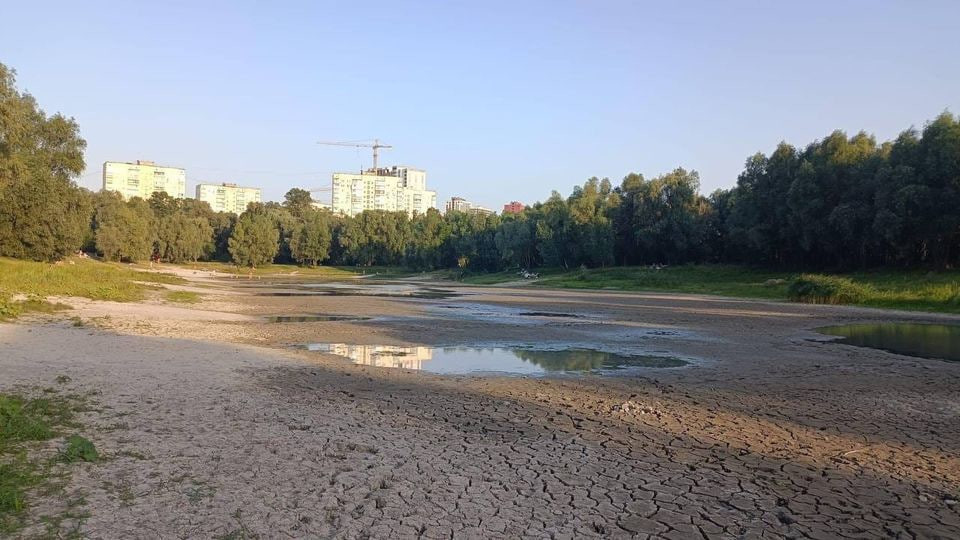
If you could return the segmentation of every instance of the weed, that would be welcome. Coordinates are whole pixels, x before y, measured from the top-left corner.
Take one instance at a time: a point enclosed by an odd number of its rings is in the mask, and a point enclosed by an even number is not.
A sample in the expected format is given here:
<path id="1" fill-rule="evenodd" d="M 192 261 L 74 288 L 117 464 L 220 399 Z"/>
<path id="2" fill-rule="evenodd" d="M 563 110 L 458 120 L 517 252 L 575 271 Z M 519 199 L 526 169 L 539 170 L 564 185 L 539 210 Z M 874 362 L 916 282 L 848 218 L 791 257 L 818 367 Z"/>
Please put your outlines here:
<path id="1" fill-rule="evenodd" d="M 65 448 L 61 451 L 60 458 L 63 462 L 72 463 L 79 461 L 90 462 L 94 462 L 99 459 L 99 455 L 93 443 L 84 437 L 77 435 L 71 435 L 67 440 Z"/>
<path id="2" fill-rule="evenodd" d="M 201 299 L 201 295 L 195 292 L 185 291 L 169 291 L 165 296 L 167 301 L 179 303 L 198 303 Z"/>
<path id="3" fill-rule="evenodd" d="M 793 281 L 788 287 L 787 294 L 791 300 L 799 302 L 821 304 L 844 304 L 859 303 L 874 295 L 875 291 L 871 287 L 856 283 L 847 278 L 833 276 L 809 274 L 804 274 Z"/>
<path id="4" fill-rule="evenodd" d="M 58 384 L 65 384 L 70 383 L 72 379 L 69 376 L 65 375 L 58 375 L 54 381 Z"/>

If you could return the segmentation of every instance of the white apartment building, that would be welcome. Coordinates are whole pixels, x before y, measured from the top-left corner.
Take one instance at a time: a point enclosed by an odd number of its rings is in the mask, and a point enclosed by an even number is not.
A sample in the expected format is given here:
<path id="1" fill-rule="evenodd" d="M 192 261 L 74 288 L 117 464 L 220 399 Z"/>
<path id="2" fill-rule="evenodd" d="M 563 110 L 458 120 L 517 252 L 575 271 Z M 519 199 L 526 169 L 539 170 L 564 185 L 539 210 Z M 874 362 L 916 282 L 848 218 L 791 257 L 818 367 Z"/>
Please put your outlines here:
<path id="1" fill-rule="evenodd" d="M 196 186 L 196 199 L 209 203 L 214 212 L 227 212 L 238 214 L 244 212 L 250 202 L 261 202 L 261 188 L 242 187 L 232 183 L 213 184 L 209 183 L 201 183 Z"/>
<path id="2" fill-rule="evenodd" d="M 461 197 L 453 197 L 445 204 L 445 212 L 450 212 L 452 211 L 468 213 L 473 213 L 481 215 L 488 215 L 494 213 L 493 210 L 477 205 Z"/>
<path id="3" fill-rule="evenodd" d="M 426 172 L 418 169 L 394 166 L 390 168 L 369 169 L 361 173 L 334 173 L 332 181 L 331 208 L 334 212 L 354 216 L 366 210 L 404 211 L 411 215 L 415 213 L 424 214 L 430 208 L 436 208 L 436 191 L 426 190 Z"/>
<path id="4" fill-rule="evenodd" d="M 119 192 L 126 201 L 133 197 L 149 198 L 154 192 L 163 192 L 175 198 L 184 198 L 186 194 L 186 169 L 180 168 L 160 166 L 151 161 L 138 160 L 132 163 L 108 161 L 103 163 L 103 190 Z"/>

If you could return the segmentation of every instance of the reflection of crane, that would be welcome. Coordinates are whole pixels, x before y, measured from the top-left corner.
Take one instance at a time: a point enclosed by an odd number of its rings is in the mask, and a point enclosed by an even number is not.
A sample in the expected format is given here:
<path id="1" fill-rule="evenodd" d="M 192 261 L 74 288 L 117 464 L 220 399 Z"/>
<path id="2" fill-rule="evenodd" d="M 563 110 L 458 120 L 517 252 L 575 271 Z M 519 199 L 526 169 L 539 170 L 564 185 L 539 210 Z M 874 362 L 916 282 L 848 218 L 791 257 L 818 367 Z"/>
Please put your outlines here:
<path id="1" fill-rule="evenodd" d="M 393 148 L 393 146 L 380 143 L 379 139 L 374 139 L 371 144 L 369 141 L 355 141 L 333 142 L 319 141 L 318 144 L 337 146 L 372 148 L 373 158 L 373 169 L 376 170 L 378 166 L 378 151 L 382 148 Z"/>

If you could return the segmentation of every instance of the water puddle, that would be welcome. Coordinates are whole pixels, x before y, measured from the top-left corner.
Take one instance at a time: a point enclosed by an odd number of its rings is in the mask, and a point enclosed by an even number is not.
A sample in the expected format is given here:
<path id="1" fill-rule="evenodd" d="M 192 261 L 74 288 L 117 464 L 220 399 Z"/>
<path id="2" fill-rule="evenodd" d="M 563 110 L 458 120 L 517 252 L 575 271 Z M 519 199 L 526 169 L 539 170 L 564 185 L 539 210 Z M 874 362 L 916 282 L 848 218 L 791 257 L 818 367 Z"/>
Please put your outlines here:
<path id="1" fill-rule="evenodd" d="M 587 324 L 595 324 L 601 322 L 599 317 L 586 314 L 576 314 L 560 312 L 539 311 L 502 305 L 479 303 L 460 302 L 455 304 L 444 304 L 431 306 L 426 309 L 435 313 L 443 313 L 443 317 L 455 317 L 460 319 L 475 320 L 486 322 L 515 325 L 519 324 L 528 325 L 561 325 L 565 326 Z M 555 321 L 548 321 L 551 319 L 558 319 Z"/>
<path id="2" fill-rule="evenodd" d="M 369 320 L 369 317 L 342 315 L 295 315 L 285 316 L 268 316 L 264 317 L 268 323 L 289 323 L 326 321 L 360 321 Z"/>
<path id="3" fill-rule="evenodd" d="M 626 373 L 632 370 L 647 368 L 671 368 L 686 365 L 686 361 L 670 356 L 620 354 L 589 349 L 567 349 L 561 350 L 501 347 L 441 347 L 374 345 L 353 345 L 341 343 L 318 343 L 305 346 L 308 350 L 337 355 L 349 359 L 353 364 L 419 370 L 440 374 L 511 374 L 516 375 L 583 374 L 587 373 L 604 374 Z"/>
<path id="4" fill-rule="evenodd" d="M 400 298 L 431 299 L 446 299 L 461 296 L 463 294 L 454 291 L 445 289 L 405 284 L 389 284 L 317 283 L 319 284 L 301 283 L 284 286 L 270 285 L 269 288 L 277 288 L 285 290 L 257 293 L 257 296 L 361 296 Z"/>
<path id="5" fill-rule="evenodd" d="M 903 355 L 952 361 L 960 361 L 960 325 L 925 324 L 915 323 L 877 323 L 875 324 L 854 324 L 828 327 L 817 329 L 822 333 L 843 338 L 837 342 L 852 345 L 879 349 Z"/>

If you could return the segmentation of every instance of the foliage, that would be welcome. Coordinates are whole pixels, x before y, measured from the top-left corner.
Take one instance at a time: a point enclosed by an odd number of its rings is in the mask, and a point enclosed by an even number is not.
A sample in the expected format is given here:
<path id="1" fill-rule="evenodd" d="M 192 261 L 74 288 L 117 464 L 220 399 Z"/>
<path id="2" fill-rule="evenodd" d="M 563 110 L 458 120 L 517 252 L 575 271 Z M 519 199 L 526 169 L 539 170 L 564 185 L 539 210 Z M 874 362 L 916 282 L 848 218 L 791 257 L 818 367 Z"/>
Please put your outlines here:
<path id="1" fill-rule="evenodd" d="M 84 437 L 77 435 L 72 435 L 67 438 L 65 446 L 60 455 L 61 460 L 68 463 L 72 463 L 80 461 L 89 462 L 94 462 L 99 459 L 99 455 L 93 443 Z"/>
<path id="2" fill-rule="evenodd" d="M 824 304 L 851 304 L 863 302 L 874 293 L 870 287 L 856 283 L 849 279 L 835 276 L 808 274 L 803 274 L 791 283 L 787 292 L 789 298 L 794 301 L 807 303 Z"/>
<path id="3" fill-rule="evenodd" d="M 86 145 L 74 120 L 58 114 L 49 117 L 40 109 L 32 96 L 17 90 L 13 71 L 0 63 L 0 210 L 0 255 L 39 260 L 54 260 L 79 249 L 83 242 L 91 209 L 89 193 L 77 187 L 72 180 L 84 169 L 83 151 Z"/>
<path id="4" fill-rule="evenodd" d="M 102 192 L 95 195 L 93 226 L 96 250 L 105 258 L 112 261 L 135 261 L 147 259 L 152 253 L 154 244 L 152 214 L 148 205 L 142 200 L 138 198 L 127 204 L 117 192 Z"/>
<path id="5" fill-rule="evenodd" d="M 229 250 L 233 260 L 237 265 L 251 268 L 271 262 L 278 252 L 278 244 L 279 232 L 267 215 L 255 213 L 247 211 L 240 217 L 229 240 Z"/>
<path id="6" fill-rule="evenodd" d="M 300 225 L 293 231 L 290 241 L 290 250 L 292 258 L 299 263 L 315 266 L 328 258 L 332 241 L 332 235 L 328 211 L 305 210 Z"/>

